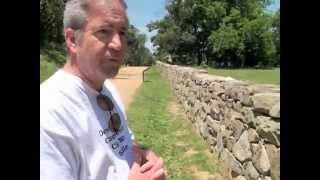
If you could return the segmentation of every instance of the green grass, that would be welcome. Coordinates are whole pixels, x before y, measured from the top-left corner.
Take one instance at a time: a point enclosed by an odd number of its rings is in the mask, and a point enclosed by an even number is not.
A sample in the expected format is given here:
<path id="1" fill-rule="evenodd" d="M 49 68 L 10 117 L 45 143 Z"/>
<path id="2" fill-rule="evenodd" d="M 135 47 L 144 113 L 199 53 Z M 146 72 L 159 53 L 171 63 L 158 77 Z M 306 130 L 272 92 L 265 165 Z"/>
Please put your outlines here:
<path id="1" fill-rule="evenodd" d="M 153 67 L 146 72 L 146 80 L 139 89 L 132 104 L 130 106 L 127 113 L 129 125 L 135 135 L 137 142 L 151 149 L 161 156 L 164 159 L 168 173 L 168 179 L 177 180 L 182 180 L 195 179 L 190 171 L 190 167 L 195 166 L 198 170 L 207 171 L 213 174 L 221 170 L 215 157 L 206 153 L 205 153 L 208 148 L 199 135 L 194 132 L 190 121 L 183 118 L 182 114 L 176 113 L 171 113 L 168 111 L 170 102 L 174 101 L 174 97 L 167 81 L 161 77 L 155 67 Z M 197 153 L 189 156 L 186 156 L 185 152 L 192 149 Z"/>
<path id="2" fill-rule="evenodd" d="M 52 75 L 58 68 L 62 66 L 65 60 L 65 52 L 63 52 L 63 51 L 51 48 L 41 48 L 40 51 L 40 82 L 42 82 L 44 81 Z"/>
<path id="3" fill-rule="evenodd" d="M 268 69 L 222 69 L 206 68 L 209 74 L 217 75 L 222 76 L 228 76 L 241 80 L 247 80 L 253 83 L 270 84 L 280 84 L 280 68 Z"/>

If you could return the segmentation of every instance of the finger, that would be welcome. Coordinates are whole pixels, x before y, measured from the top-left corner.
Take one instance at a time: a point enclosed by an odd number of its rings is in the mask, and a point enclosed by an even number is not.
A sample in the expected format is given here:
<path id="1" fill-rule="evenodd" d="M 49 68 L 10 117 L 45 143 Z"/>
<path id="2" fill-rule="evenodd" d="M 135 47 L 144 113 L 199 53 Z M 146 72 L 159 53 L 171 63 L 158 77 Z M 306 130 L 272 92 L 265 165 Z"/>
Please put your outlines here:
<path id="1" fill-rule="evenodd" d="M 150 150 L 146 150 L 145 152 L 145 156 L 148 161 L 151 161 L 156 162 L 159 158 L 154 152 Z"/>
<path id="2" fill-rule="evenodd" d="M 140 171 L 142 173 L 143 173 L 151 169 L 154 165 L 154 163 L 150 162 L 149 162 L 145 163 L 145 164 L 141 166 Z"/>
<path id="3" fill-rule="evenodd" d="M 154 173 L 151 177 L 151 180 L 165 180 L 165 173 L 163 168 L 160 169 Z"/>
<path id="4" fill-rule="evenodd" d="M 162 158 L 159 158 L 155 164 L 152 168 L 153 171 L 156 171 L 163 168 L 164 164 L 164 162 Z"/>

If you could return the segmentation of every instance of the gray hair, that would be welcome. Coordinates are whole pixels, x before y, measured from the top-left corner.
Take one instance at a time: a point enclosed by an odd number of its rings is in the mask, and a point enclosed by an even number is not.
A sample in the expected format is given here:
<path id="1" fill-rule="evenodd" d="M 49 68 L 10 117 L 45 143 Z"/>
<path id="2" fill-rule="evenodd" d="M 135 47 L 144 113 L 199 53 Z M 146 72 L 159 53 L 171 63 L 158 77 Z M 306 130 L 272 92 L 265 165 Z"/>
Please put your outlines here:
<path id="1" fill-rule="evenodd" d="M 65 6 L 63 22 L 64 26 L 64 29 L 69 28 L 71 28 L 75 30 L 80 30 L 84 24 L 87 16 L 88 0 L 70 0 L 68 1 L 67 1 Z"/>
<path id="2" fill-rule="evenodd" d="M 68 0 L 66 3 L 64 13 L 63 23 L 64 25 L 64 29 L 69 28 L 71 28 L 75 30 L 80 30 L 83 26 L 85 22 L 87 15 L 87 11 L 89 0 Z M 120 0 L 123 5 L 126 10 L 127 8 L 127 7 L 126 3 L 122 0 Z"/>

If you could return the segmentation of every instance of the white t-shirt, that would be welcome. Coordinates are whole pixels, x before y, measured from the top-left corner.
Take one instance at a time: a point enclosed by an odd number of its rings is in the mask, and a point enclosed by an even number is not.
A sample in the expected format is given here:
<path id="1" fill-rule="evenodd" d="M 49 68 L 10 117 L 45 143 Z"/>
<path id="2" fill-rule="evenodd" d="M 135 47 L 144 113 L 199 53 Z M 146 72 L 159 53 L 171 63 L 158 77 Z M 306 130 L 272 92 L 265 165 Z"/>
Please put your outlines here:
<path id="1" fill-rule="evenodd" d="M 99 93 L 77 77 L 60 69 L 46 81 L 40 85 L 40 180 L 123 180 L 128 179 L 128 174 L 133 161 L 132 145 L 134 137 L 127 125 L 125 109 L 115 88 L 109 80 L 105 81 L 103 89 L 101 93 L 108 96 L 113 102 L 115 110 L 120 116 L 121 122 L 121 127 L 118 133 L 114 133 L 108 126 L 109 117 L 109 113 L 102 110 L 97 103 L 96 98 Z"/>

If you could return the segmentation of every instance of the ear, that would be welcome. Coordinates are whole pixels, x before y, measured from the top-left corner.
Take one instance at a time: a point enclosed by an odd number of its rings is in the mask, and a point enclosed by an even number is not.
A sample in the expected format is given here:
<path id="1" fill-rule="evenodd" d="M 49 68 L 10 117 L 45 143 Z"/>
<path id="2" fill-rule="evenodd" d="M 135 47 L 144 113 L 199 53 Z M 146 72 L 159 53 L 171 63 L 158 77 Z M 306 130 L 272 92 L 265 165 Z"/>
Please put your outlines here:
<path id="1" fill-rule="evenodd" d="M 77 50 L 76 48 L 76 44 L 75 31 L 73 29 L 69 28 L 68 28 L 64 30 L 64 34 L 66 43 L 66 46 L 69 51 L 71 54 L 75 54 Z"/>

